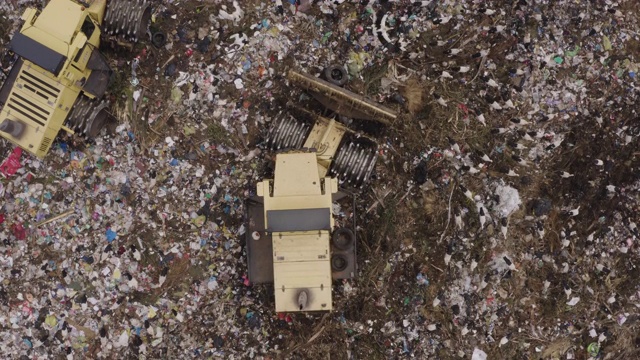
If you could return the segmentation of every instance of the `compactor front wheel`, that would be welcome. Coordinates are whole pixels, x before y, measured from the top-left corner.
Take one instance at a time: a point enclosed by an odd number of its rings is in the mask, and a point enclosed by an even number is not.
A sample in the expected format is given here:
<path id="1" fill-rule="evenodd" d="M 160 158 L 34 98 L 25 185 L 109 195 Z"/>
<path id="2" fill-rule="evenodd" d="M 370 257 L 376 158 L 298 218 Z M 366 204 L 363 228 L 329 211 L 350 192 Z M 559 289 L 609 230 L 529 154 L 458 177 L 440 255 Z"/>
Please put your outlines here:
<path id="1" fill-rule="evenodd" d="M 84 135 L 88 138 L 93 138 L 97 136 L 107 122 L 109 117 L 107 110 L 109 103 L 106 99 L 97 100 L 93 100 L 81 94 L 77 99 L 65 122 L 65 125 L 76 132 Z"/>
<path id="2" fill-rule="evenodd" d="M 341 183 L 352 187 L 359 188 L 369 180 L 374 168 L 377 158 L 377 146 L 372 142 L 366 141 L 363 139 L 354 139 L 342 143 L 335 156 L 332 162 L 331 167 L 329 172 L 331 176 L 337 177 Z"/>
<path id="3" fill-rule="evenodd" d="M 268 148 L 275 151 L 287 149 L 298 149 L 302 147 L 310 130 L 308 125 L 305 123 L 297 120 L 291 116 L 284 115 L 280 118 L 276 119 L 272 125 L 267 136 L 266 140 Z"/>
<path id="4" fill-rule="evenodd" d="M 146 0 L 108 0 L 103 26 L 106 33 L 116 36 L 123 36 L 126 40 L 135 42 L 142 38 L 147 33 L 151 18 L 151 12 L 150 1 Z"/>

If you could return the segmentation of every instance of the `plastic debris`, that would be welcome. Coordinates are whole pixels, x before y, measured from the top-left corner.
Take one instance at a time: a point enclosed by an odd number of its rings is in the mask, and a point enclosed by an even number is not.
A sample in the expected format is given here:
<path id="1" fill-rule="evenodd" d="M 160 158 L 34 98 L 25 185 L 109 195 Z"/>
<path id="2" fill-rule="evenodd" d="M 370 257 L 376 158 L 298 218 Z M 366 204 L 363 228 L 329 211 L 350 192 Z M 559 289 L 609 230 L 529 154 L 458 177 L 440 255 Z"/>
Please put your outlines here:
<path id="1" fill-rule="evenodd" d="M 477 348 L 476 347 L 473 351 L 471 359 L 474 360 L 487 360 L 487 354 L 483 351 Z"/>
<path id="2" fill-rule="evenodd" d="M 14 175 L 22 166 L 20 162 L 22 152 L 22 148 L 16 147 L 12 152 L 0 165 L 0 173 L 5 177 L 9 177 Z"/>
<path id="3" fill-rule="evenodd" d="M 108 98 L 115 122 L 90 141 L 62 133 L 52 141 L 50 154 L 42 160 L 23 155 L 5 140 L 0 141 L 0 344 L 5 358 L 280 358 L 308 358 L 311 353 L 333 358 L 542 358 L 603 358 L 603 349 L 632 349 L 640 297 L 636 267 L 638 260 L 638 135 L 638 18 L 632 15 L 632 0 L 591 2 L 513 1 L 507 6 L 495 1 L 297 1 L 169 0 L 154 2 L 148 36 L 127 51 L 104 51 L 115 72 Z M 245 221 L 245 201 L 256 195 L 255 183 L 271 173 L 273 153 L 264 146 L 271 124 L 286 115 L 308 120 L 299 108 L 334 119 L 354 131 L 355 145 L 372 138 L 378 145 L 371 180 L 353 201 L 335 200 L 335 226 L 357 225 L 358 260 L 356 279 L 333 281 L 334 311 L 330 315 L 274 313 L 270 288 L 249 282 L 245 242 L 265 240 L 267 234 L 252 231 Z M 380 129 L 360 114 L 327 112 L 311 93 L 295 88 L 286 75 L 292 69 L 325 78 L 327 66 L 335 64 L 347 70 L 344 87 L 398 112 L 405 120 Z M 39 2 L 12 0 L 0 2 L 3 49 L 16 34 L 24 7 Z M 5 81 L 18 56 L 8 52 L 0 54 L 1 80 Z"/>

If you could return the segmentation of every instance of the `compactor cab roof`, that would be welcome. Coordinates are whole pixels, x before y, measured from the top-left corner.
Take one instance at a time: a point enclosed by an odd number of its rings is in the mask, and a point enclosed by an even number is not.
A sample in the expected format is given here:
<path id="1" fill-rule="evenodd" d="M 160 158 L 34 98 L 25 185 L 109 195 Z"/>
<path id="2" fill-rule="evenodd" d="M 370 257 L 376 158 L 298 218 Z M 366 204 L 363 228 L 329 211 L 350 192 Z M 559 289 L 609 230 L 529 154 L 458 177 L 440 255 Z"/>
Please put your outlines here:
<path id="1" fill-rule="evenodd" d="M 16 33 L 12 39 L 10 45 L 11 50 L 22 57 L 26 59 L 57 76 L 58 76 L 68 57 L 53 50 L 32 38 L 21 33 Z"/>
<path id="2" fill-rule="evenodd" d="M 85 8 L 80 4 L 70 0 L 51 0 L 38 16 L 32 26 L 66 43 L 71 43 L 80 21 L 85 21 L 81 16 Z"/>
<path id="3" fill-rule="evenodd" d="M 51 0 L 49 4 L 40 12 L 32 8 L 27 9 L 23 16 L 25 23 L 18 34 L 17 32 L 12 39 L 10 46 L 13 51 L 24 58 L 57 76 L 58 76 L 69 58 L 74 56 L 76 49 L 83 46 L 86 39 L 75 39 L 79 31 L 80 24 L 86 22 L 91 26 L 93 22 L 88 18 L 88 12 L 82 5 L 71 0 Z"/>

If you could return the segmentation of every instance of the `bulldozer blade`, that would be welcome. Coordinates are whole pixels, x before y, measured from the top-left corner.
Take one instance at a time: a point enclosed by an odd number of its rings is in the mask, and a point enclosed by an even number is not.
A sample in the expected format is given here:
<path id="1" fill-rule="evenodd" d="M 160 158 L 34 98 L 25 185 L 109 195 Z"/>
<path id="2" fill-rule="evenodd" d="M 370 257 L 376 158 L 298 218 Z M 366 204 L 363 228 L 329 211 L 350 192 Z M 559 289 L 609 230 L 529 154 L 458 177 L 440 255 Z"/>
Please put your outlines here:
<path id="1" fill-rule="evenodd" d="M 342 115 L 355 118 L 376 121 L 388 125 L 397 118 L 396 112 L 391 109 L 375 103 L 363 96 L 354 93 L 323 80 L 304 73 L 290 70 L 287 75 L 288 79 L 297 85 L 309 91 L 326 107 Z"/>

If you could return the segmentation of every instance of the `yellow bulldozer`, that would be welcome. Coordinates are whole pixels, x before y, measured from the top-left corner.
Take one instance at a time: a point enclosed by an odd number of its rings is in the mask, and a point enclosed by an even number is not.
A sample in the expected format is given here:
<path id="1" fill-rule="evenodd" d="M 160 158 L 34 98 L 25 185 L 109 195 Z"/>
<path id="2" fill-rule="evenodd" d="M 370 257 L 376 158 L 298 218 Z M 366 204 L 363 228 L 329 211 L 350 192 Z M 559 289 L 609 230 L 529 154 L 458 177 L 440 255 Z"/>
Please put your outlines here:
<path id="1" fill-rule="evenodd" d="M 245 241 L 248 263 L 248 277 L 251 284 L 273 283 L 276 312 L 329 311 L 333 309 L 332 280 L 353 278 L 356 272 L 355 212 L 351 226 L 334 226 L 333 202 L 347 196 L 352 196 L 355 211 L 354 191 L 368 182 L 377 159 L 377 146 L 374 140 L 352 131 L 341 122 L 298 108 L 275 121 L 266 138 L 267 147 L 276 152 L 273 179 L 266 179 L 257 184 L 256 195 L 246 202 L 248 229 Z M 389 125 L 397 116 L 394 111 L 340 87 L 346 80 L 346 71 L 338 66 L 331 66 L 323 78 L 292 70 L 286 75 L 289 81 L 306 90 L 326 108 L 337 114 L 345 114 L 349 117 Z"/>
<path id="2" fill-rule="evenodd" d="M 23 25 L 12 37 L 8 50 L 16 55 L 10 71 L 0 91 L 0 136 L 39 158 L 44 158 L 61 129 L 69 133 L 79 132 L 89 137 L 96 136 L 107 121 L 109 101 L 104 96 L 110 83 L 112 72 L 107 60 L 99 51 L 101 38 L 118 36 L 130 41 L 135 41 L 145 35 L 151 18 L 151 9 L 147 0 L 51 0 L 42 10 L 27 8 L 22 15 Z"/>

